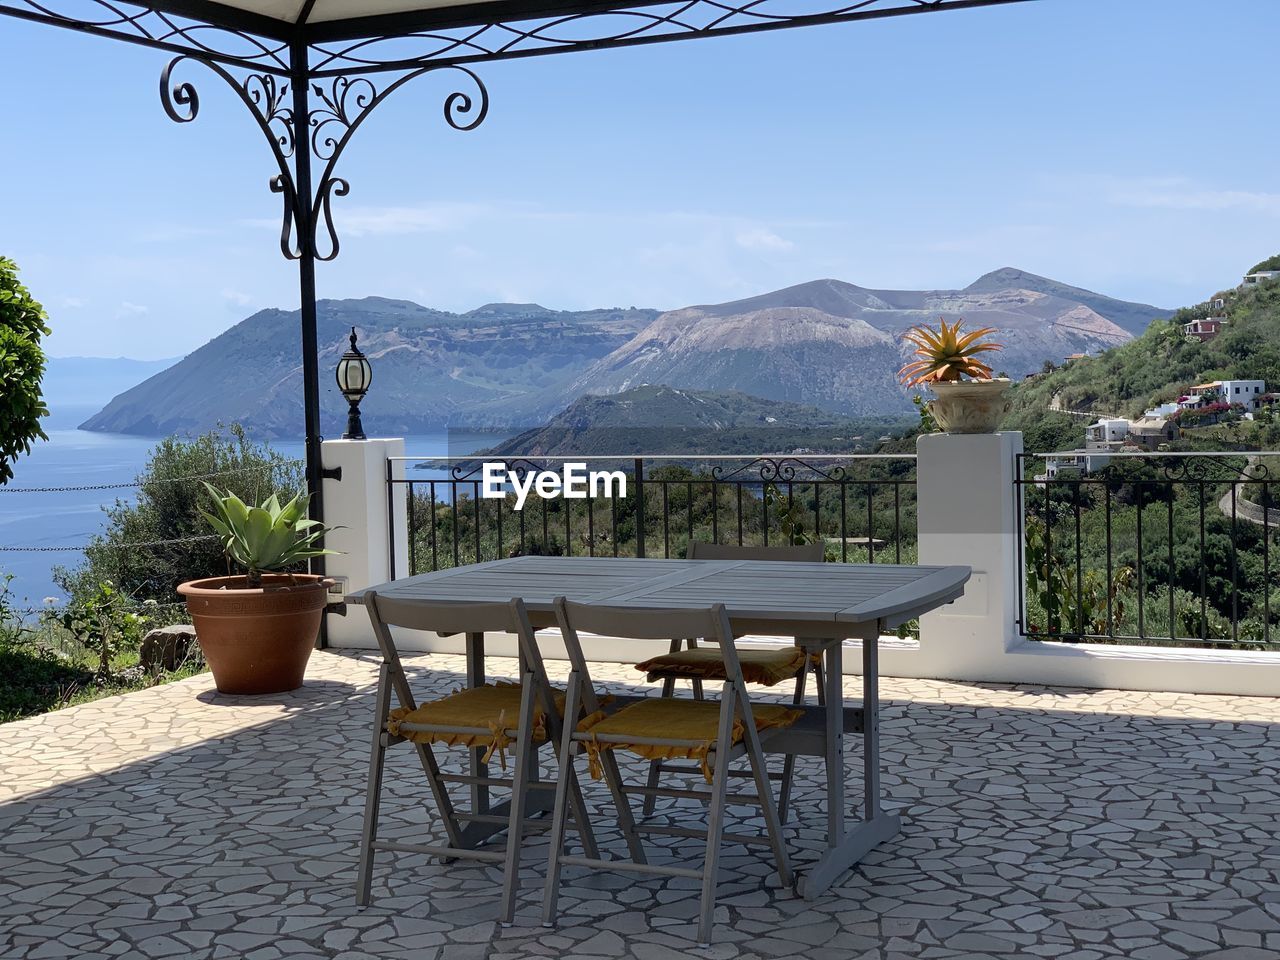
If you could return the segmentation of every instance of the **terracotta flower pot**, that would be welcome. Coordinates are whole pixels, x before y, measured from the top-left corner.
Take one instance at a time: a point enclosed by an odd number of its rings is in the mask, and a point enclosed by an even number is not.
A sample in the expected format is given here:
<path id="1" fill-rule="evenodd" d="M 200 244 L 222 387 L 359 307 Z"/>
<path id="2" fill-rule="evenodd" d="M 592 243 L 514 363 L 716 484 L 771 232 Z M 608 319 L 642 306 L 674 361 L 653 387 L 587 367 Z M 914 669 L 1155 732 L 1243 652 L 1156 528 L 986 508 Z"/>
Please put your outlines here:
<path id="1" fill-rule="evenodd" d="M 1001 421 L 1011 408 L 1011 401 L 1004 396 L 1013 383 L 1007 378 L 996 379 L 930 383 L 929 387 L 936 397 L 928 403 L 929 411 L 942 431 L 955 434 L 987 434 L 996 432 Z"/>
<path id="2" fill-rule="evenodd" d="M 304 574 L 264 574 L 262 588 L 248 588 L 244 576 L 217 577 L 185 582 L 176 588 L 186 601 L 201 649 L 211 669 L 218 691 L 231 694 L 260 694 L 290 691 L 302 686 L 305 669 L 316 640 L 331 581 L 318 575 Z"/>

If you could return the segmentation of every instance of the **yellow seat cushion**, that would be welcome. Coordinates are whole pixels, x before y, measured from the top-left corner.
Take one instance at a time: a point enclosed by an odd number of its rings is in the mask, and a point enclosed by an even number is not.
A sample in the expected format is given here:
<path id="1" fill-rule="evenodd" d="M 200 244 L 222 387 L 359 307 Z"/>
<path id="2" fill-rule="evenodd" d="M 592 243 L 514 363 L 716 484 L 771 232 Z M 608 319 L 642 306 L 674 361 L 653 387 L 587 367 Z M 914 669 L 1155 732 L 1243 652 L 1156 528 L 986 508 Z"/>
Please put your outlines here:
<path id="1" fill-rule="evenodd" d="M 507 733 L 518 726 L 522 688 L 519 683 L 501 682 L 461 689 L 442 698 L 420 704 L 413 710 L 403 707 L 394 708 L 388 716 L 387 732 L 414 742 L 470 746 L 487 746 L 486 762 L 496 751 L 505 770 L 505 748 L 515 740 Z M 473 728 L 487 732 L 466 733 L 404 729 L 405 723 L 414 724 Z M 535 743 L 546 739 L 545 714 L 539 704 L 536 708 L 532 735 Z M 562 712 L 564 694 L 557 692 L 557 708 Z"/>
<path id="2" fill-rule="evenodd" d="M 723 656 L 718 645 L 707 645 L 656 656 L 637 665 L 637 669 L 647 672 L 649 681 L 671 677 L 706 680 L 724 680 L 726 676 Z M 805 653 L 801 648 L 793 646 L 785 648 L 738 648 L 738 656 L 745 682 L 771 686 L 796 676 L 805 660 Z"/>
<path id="3" fill-rule="evenodd" d="M 712 701 L 698 701 L 676 698 L 650 698 L 627 705 L 612 715 L 599 711 L 583 719 L 576 729 L 591 736 L 584 742 L 593 779 L 601 779 L 600 755 L 605 750 L 623 749 L 649 759 L 693 759 L 699 761 L 708 784 L 713 777 L 707 758 L 718 736 L 720 703 Z M 802 715 L 802 711 L 775 704 L 753 704 L 751 710 L 756 730 L 789 727 Z M 671 739 L 685 742 L 677 745 L 658 745 L 625 741 L 626 737 Z M 733 745 L 741 742 L 745 731 L 740 718 L 735 717 L 731 736 Z M 599 736 L 620 737 L 621 741 L 599 741 Z"/>

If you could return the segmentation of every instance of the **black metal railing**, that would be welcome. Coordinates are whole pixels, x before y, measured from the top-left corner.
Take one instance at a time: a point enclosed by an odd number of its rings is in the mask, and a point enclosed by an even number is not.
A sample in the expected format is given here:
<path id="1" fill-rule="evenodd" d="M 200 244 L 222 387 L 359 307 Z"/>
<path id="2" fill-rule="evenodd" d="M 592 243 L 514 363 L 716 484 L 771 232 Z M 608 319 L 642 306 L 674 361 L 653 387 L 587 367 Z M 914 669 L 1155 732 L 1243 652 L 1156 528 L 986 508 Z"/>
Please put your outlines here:
<path id="1" fill-rule="evenodd" d="M 738 457 L 706 456 L 495 458 L 490 460 L 524 479 L 531 471 L 560 470 L 565 462 L 585 463 L 589 470 L 620 471 L 626 476 L 625 496 L 604 496 L 602 489 L 581 499 L 543 498 L 531 492 L 521 510 L 515 510 L 515 495 L 509 489 L 499 498 L 483 497 L 483 462 L 475 458 L 401 457 L 387 461 L 387 491 L 406 486 L 409 571 L 395 570 L 396 518 L 389 516 L 394 577 L 518 555 L 683 557 L 689 541 L 762 545 L 825 541 L 828 559 L 845 562 L 908 563 L 916 561 L 915 458 L 911 455 L 816 456 L 780 455 Z"/>
<path id="2" fill-rule="evenodd" d="M 1280 648 L 1274 630 L 1280 595 L 1273 580 L 1271 543 L 1280 524 L 1280 479 L 1273 474 L 1277 454 L 1090 452 L 1074 464 L 1061 460 L 1074 454 L 1019 455 L 1014 490 L 1022 524 L 1018 544 L 1019 627 L 1025 637 L 1076 642 L 1130 643 L 1262 650 Z"/>

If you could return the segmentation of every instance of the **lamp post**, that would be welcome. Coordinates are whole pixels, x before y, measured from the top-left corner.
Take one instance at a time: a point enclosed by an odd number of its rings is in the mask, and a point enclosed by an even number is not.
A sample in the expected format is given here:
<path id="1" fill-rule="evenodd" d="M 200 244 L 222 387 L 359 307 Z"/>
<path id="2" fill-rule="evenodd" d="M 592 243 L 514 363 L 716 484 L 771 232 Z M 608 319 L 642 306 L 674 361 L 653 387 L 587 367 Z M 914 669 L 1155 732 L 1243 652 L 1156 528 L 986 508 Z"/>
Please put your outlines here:
<path id="1" fill-rule="evenodd" d="M 342 439 L 365 440 L 359 409 L 359 405 L 369 388 L 372 378 L 372 370 L 369 361 L 356 345 L 357 335 L 353 326 L 350 336 L 350 347 L 339 360 L 336 370 L 336 380 L 340 390 L 349 403 L 347 431 L 342 435 Z"/>

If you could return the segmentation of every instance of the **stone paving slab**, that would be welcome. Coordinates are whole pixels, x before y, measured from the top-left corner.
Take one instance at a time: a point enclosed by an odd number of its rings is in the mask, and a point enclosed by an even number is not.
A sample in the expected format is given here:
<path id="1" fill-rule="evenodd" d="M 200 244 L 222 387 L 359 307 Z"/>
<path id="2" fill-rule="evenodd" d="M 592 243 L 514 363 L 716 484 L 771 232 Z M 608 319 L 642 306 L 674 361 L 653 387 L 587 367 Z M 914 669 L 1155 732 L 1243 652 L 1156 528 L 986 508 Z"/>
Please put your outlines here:
<path id="1" fill-rule="evenodd" d="M 714 944 L 702 949 L 692 943 L 698 895 L 694 882 L 567 871 L 559 929 L 536 924 L 546 848 L 541 834 L 529 839 L 518 924 L 508 929 L 495 924 L 499 867 L 382 853 L 370 909 L 356 910 L 352 890 L 372 704 L 374 662 L 365 652 L 317 653 L 302 691 L 268 698 L 223 697 L 204 676 L 0 726 L 0 958 L 292 958 L 454 960 L 537 958 L 703 958 L 707 960 L 977 958 L 1280 960 L 1280 700 L 884 680 L 883 743 L 888 804 L 904 816 L 904 831 L 818 901 L 809 904 L 780 889 L 756 851 L 727 846 Z M 381 833 L 391 839 L 438 839 L 429 796 L 410 750 L 391 751 Z M 814 856 L 821 845 L 821 767 L 801 760 L 789 841 L 798 861 Z M 406 659 L 415 683 L 425 693 L 445 693 L 462 683 L 462 657 L 437 655 Z M 599 666 L 598 679 L 619 689 L 639 678 L 628 666 Z M 588 798 L 607 827 L 607 795 L 592 783 Z M 688 863 L 686 845 L 669 844 L 654 856 Z M 697 807 L 669 800 L 666 810 L 688 821 Z M 513 661 L 490 658 L 492 673 L 512 676 Z M 853 803 L 861 787 L 854 762 L 849 785 Z M 460 769 L 464 752 L 450 749 L 446 764 Z"/>

